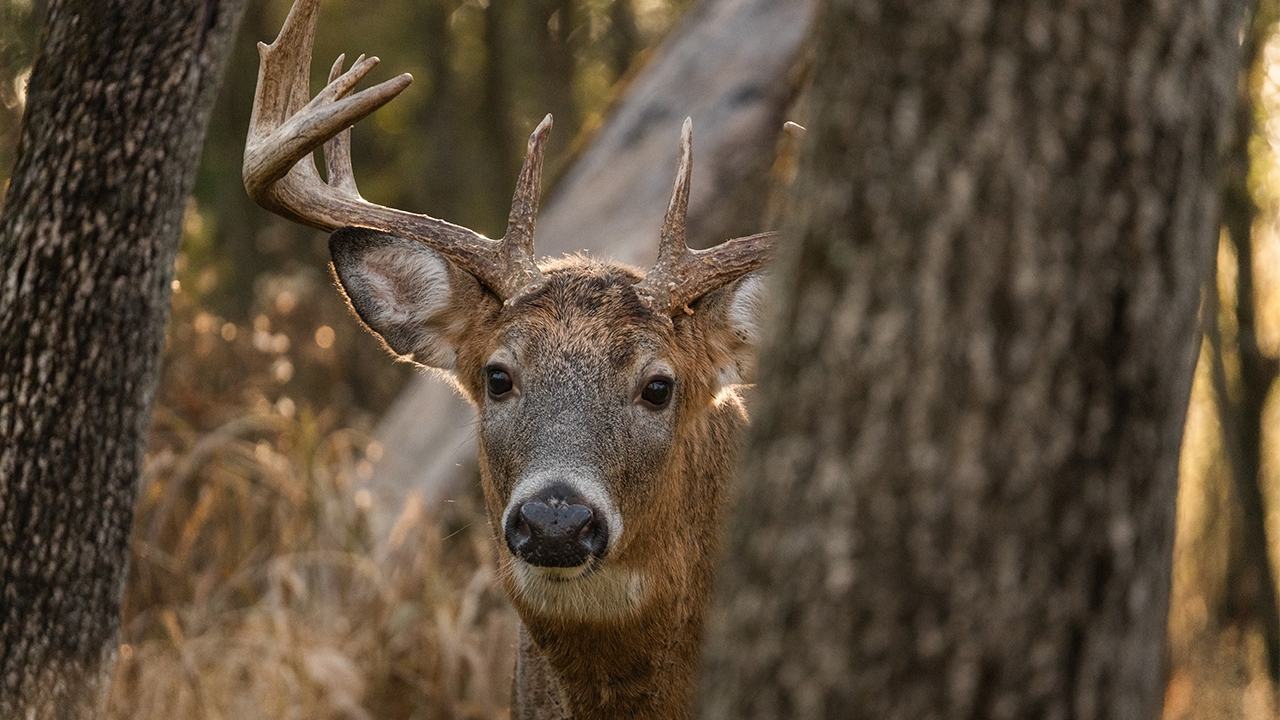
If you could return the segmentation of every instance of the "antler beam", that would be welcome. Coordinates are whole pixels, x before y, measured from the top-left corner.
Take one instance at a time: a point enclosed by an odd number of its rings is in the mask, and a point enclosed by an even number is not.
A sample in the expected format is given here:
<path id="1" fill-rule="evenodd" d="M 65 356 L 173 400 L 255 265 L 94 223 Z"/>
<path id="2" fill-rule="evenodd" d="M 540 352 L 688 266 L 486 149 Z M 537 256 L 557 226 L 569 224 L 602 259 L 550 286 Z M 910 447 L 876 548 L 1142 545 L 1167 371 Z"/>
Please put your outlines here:
<path id="1" fill-rule="evenodd" d="M 259 44 L 261 63 L 244 159 L 243 176 L 247 193 L 262 207 L 292 220 L 329 232 L 345 226 L 367 227 L 421 242 L 451 259 L 505 301 L 542 282 L 533 256 L 533 228 L 537 209 L 542 158 L 552 120 L 549 114 L 533 133 L 514 198 L 508 233 L 502 240 L 491 240 L 476 232 L 430 217 L 369 203 L 359 195 L 351 169 L 349 134 L 351 126 L 398 95 L 413 79 L 407 73 L 351 95 L 352 89 L 379 61 L 361 56 L 346 73 L 341 72 L 344 57 L 338 57 L 326 87 L 308 102 L 309 69 L 320 0 L 296 0 L 276 41 L 269 45 Z M 321 179 L 312 154 L 323 144 L 329 181 Z"/>

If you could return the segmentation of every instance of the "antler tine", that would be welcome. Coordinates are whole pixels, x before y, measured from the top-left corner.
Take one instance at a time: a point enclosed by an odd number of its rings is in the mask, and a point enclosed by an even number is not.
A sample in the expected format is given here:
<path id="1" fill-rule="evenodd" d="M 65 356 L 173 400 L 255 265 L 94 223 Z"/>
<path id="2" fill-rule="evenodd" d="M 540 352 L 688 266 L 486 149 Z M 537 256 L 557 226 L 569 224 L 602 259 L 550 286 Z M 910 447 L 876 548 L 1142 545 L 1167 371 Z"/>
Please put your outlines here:
<path id="1" fill-rule="evenodd" d="M 257 46 L 261 60 L 249 129 L 249 143 L 265 139 L 298 108 L 291 108 L 295 88 L 306 83 L 305 68 L 309 67 L 314 36 L 318 0 L 312 2 L 304 1 L 293 5 L 275 42 L 271 45 L 259 42 Z M 295 53 L 278 52 L 277 47 L 295 48 Z M 268 57 L 274 65 L 273 72 L 268 73 Z"/>
<path id="2" fill-rule="evenodd" d="M 692 167 L 692 119 L 687 117 L 682 127 L 680 157 L 677 168 L 677 175 L 660 237 L 657 263 L 636 286 L 640 300 L 654 312 L 669 316 L 686 309 L 687 305 L 710 291 L 727 284 L 750 272 L 764 267 L 772 253 L 776 233 L 770 232 L 729 240 L 706 250 L 694 251 L 687 247 L 686 226 Z"/>
<path id="3" fill-rule="evenodd" d="M 526 154 L 513 196 L 506 233 L 502 240 L 502 255 L 509 272 L 511 294 L 507 297 L 512 298 L 541 284 L 544 279 L 536 264 L 534 250 L 534 231 L 540 196 L 540 184 L 544 155 L 553 122 L 552 115 L 547 114 L 529 137 Z"/>
<path id="4" fill-rule="evenodd" d="M 406 73 L 351 95 L 352 88 L 378 63 L 377 57 L 361 57 L 343 74 L 341 56 L 331 70 L 329 83 L 313 100 L 306 101 L 311 51 L 320 0 L 296 0 L 275 42 L 270 45 L 259 44 L 261 63 L 242 171 L 247 192 L 259 205 L 290 219 L 329 232 L 348 225 L 369 228 L 420 241 L 457 263 L 502 299 L 508 299 L 529 280 L 526 264 L 536 270 L 531 257 L 513 274 L 501 242 L 438 219 L 369 203 L 359 196 L 350 166 L 349 128 L 400 93 L 413 79 Z M 312 153 L 324 144 L 329 181 L 321 180 Z"/>
<path id="5" fill-rule="evenodd" d="M 350 155 L 350 140 L 351 128 L 347 127 L 325 143 L 323 147 L 328 185 L 340 192 L 359 198 L 359 192 L 355 182 Z M 340 54 L 331 69 L 328 81 L 331 84 L 341 76 L 345 54 Z M 355 65 L 359 65 L 366 57 L 362 54 L 355 60 Z"/>

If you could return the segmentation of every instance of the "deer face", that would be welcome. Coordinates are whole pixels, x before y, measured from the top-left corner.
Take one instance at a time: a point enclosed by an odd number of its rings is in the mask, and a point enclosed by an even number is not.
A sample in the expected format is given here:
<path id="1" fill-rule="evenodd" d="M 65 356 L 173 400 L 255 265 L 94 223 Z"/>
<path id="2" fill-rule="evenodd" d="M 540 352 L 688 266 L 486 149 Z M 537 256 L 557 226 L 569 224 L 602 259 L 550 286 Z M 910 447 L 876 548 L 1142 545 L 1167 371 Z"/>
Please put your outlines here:
<path id="1" fill-rule="evenodd" d="M 275 44 L 261 47 L 263 61 L 245 153 L 244 176 L 247 191 L 260 205 L 328 231 L 335 272 L 356 314 L 398 355 L 451 374 L 478 410 L 481 465 L 490 522 L 505 546 L 506 584 L 521 613 L 598 619 L 635 612 L 656 589 L 669 594 L 696 575 L 705 586 L 719 505 L 719 488 L 698 479 L 727 477 L 734 453 L 730 430 L 744 419 L 737 402 L 721 402 L 749 372 L 755 323 L 756 271 L 765 264 L 771 245 L 771 234 L 739 238 L 699 253 L 688 250 L 684 237 L 692 162 L 692 120 L 684 121 L 676 181 L 661 232 L 657 264 L 645 276 L 628 268 L 572 258 L 540 266 L 534 261 L 533 240 L 543 154 L 552 124 L 548 115 L 531 135 L 514 196 L 506 234 L 496 241 L 443 221 L 367 203 L 356 190 L 349 158 L 349 126 L 407 86 L 407 75 L 351 95 L 352 87 L 377 61 L 362 58 L 345 74 L 339 57 L 324 91 L 310 103 L 304 102 L 317 2 L 295 4 Z M 322 180 L 310 154 L 323 142 L 328 180 Z"/>
<path id="2" fill-rule="evenodd" d="M 658 487 L 669 457 L 678 411 L 671 332 L 640 304 L 632 287 L 636 278 L 615 270 L 595 273 L 564 273 L 524 300 L 476 357 L 481 366 L 466 369 L 481 385 L 469 392 L 479 408 L 481 450 L 493 512 L 508 548 L 517 560 L 568 580 L 596 568 L 624 537 L 624 516 Z"/>
<path id="3" fill-rule="evenodd" d="M 510 555 L 506 558 L 516 594 L 544 610 L 580 613 L 605 606 L 621 609 L 641 603 L 644 579 L 609 560 L 623 557 L 653 497 L 669 491 L 672 450 L 681 410 L 672 330 L 639 303 L 633 287 L 636 277 L 620 269 L 587 266 L 550 273 L 549 282 L 511 309 L 510 317 L 464 371 L 481 382 L 470 393 L 479 408 L 481 460 L 489 514 Z"/>
<path id="4" fill-rule="evenodd" d="M 693 524 L 706 522 L 707 488 L 698 488 L 688 466 L 709 423 L 726 413 L 742 416 L 732 391 L 750 375 L 759 280 L 754 274 L 695 299 L 673 319 L 650 309 L 637 290 L 638 272 L 574 257 L 544 267 L 545 282 L 505 306 L 464 271 L 421 244 L 369 230 L 347 229 L 334 233 L 331 244 L 337 274 L 355 310 L 394 352 L 428 366 L 449 370 L 478 411 L 481 466 L 488 516 L 501 543 L 507 585 L 513 597 L 534 612 L 561 617 L 600 618 L 635 612 L 643 606 L 655 582 L 670 581 L 654 563 L 678 556 Z"/>
<path id="5" fill-rule="evenodd" d="M 658 262 L 648 274 L 583 258 L 569 258 L 540 266 L 534 262 L 533 235 L 543 151 L 550 128 L 549 115 L 532 135 L 514 197 L 506 236 L 498 242 L 434 219 L 369 205 L 355 193 L 339 137 L 335 180 L 324 184 L 297 165 L 280 182 L 293 189 L 267 185 L 260 199 L 327 227 L 333 212 L 381 228 L 342 227 L 329 239 L 335 272 L 354 310 L 394 353 L 428 367 L 448 371 L 478 409 L 481 467 L 489 520 L 508 551 L 503 557 L 507 590 L 524 617 L 600 619 L 637 613 L 653 595 L 705 594 L 722 493 L 716 482 L 728 476 L 735 454 L 733 431 L 746 419 L 731 390 L 749 377 L 754 349 L 758 276 L 772 242 L 769 234 L 731 240 L 704 252 L 689 251 L 684 238 L 692 158 L 691 121 L 684 122 L 676 181 L 660 237 Z M 268 160 L 277 147 L 268 139 L 262 142 Z"/>

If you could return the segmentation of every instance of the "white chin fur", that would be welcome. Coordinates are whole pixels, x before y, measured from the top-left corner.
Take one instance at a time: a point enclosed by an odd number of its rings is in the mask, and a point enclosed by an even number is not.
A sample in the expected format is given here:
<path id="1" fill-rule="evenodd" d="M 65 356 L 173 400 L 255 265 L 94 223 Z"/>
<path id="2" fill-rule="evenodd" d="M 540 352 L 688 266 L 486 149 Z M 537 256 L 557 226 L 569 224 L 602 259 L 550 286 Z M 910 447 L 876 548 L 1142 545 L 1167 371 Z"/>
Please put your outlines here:
<path id="1" fill-rule="evenodd" d="M 577 568 L 551 568 L 537 567 L 511 556 L 511 567 L 518 597 L 539 614 L 574 620 L 608 620 L 626 616 L 637 612 L 644 602 L 646 585 L 643 571 L 606 566 L 592 570 L 588 564 Z"/>

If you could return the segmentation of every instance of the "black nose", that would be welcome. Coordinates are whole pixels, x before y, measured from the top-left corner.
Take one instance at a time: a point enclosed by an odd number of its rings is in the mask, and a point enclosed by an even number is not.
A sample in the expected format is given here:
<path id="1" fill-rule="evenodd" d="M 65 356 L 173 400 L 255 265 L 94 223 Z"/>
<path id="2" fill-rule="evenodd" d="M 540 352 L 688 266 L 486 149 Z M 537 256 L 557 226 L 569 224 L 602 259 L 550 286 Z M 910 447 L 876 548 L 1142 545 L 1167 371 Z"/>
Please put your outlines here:
<path id="1" fill-rule="evenodd" d="M 581 496 L 568 487 L 557 485 L 546 489 L 526 501 L 509 515 L 504 528 L 507 545 L 514 555 L 533 565 L 541 567 L 575 567 L 583 565 L 590 557 L 602 558 L 607 546 L 608 534 L 603 522 Z"/>

